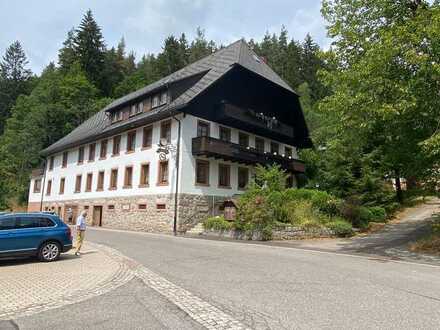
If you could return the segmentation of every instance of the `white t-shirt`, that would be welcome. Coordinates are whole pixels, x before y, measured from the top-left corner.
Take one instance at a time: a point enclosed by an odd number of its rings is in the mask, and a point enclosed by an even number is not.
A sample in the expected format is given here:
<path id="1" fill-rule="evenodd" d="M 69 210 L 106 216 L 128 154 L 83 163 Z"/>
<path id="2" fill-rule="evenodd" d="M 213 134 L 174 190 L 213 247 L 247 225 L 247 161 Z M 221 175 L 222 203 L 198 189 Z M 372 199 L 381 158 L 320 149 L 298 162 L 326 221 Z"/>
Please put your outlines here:
<path id="1" fill-rule="evenodd" d="M 77 217 L 76 223 L 77 229 L 79 226 L 79 230 L 84 231 L 82 230 L 86 230 L 86 221 L 85 217 L 84 217 L 81 215 Z"/>

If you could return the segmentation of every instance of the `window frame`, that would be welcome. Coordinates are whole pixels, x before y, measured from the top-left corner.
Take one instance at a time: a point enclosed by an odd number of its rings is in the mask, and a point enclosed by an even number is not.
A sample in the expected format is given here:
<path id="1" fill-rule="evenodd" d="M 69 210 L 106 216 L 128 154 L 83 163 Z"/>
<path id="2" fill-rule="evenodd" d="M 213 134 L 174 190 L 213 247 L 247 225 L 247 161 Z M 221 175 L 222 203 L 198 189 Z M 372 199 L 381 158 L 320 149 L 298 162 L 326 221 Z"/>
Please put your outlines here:
<path id="1" fill-rule="evenodd" d="M 46 192 L 46 196 L 50 196 L 51 195 L 52 187 L 52 183 L 53 183 L 52 179 L 50 179 L 47 181 Z"/>
<path id="2" fill-rule="evenodd" d="M 285 152 L 284 153 L 286 157 L 290 157 L 293 158 L 293 148 L 288 146 L 285 146 L 284 149 Z M 289 153 L 288 151 L 289 149 Z"/>
<path id="3" fill-rule="evenodd" d="M 164 139 L 163 138 L 167 140 L 167 143 L 171 143 L 172 135 L 172 124 L 170 119 L 169 119 L 162 121 L 160 124 L 160 139 Z M 166 136 L 167 131 L 165 131 L 165 127 L 169 127 L 169 137 L 168 134 Z"/>
<path id="4" fill-rule="evenodd" d="M 78 149 L 78 159 L 77 164 L 80 165 L 84 163 L 84 154 L 85 150 L 84 146 L 80 146 Z"/>
<path id="5" fill-rule="evenodd" d="M 231 142 L 232 132 L 233 131 L 229 128 L 224 126 L 219 126 L 219 139 L 225 142 Z M 227 139 L 223 139 L 222 136 L 222 131 L 225 132 L 227 132 Z"/>
<path id="6" fill-rule="evenodd" d="M 141 188 L 145 187 L 149 187 L 150 181 L 150 162 L 140 163 L 140 172 L 139 187 Z M 144 170 L 144 168 L 147 168 L 147 170 Z M 142 181 L 144 181 L 143 179 L 145 178 L 145 182 Z"/>
<path id="7" fill-rule="evenodd" d="M 143 127 L 142 134 L 142 149 L 144 150 L 152 148 L 153 140 L 153 125 L 151 125 Z M 149 134 L 150 135 L 149 139 L 149 143 L 147 144 L 146 138 Z M 145 133 L 150 132 L 147 134 Z"/>
<path id="8" fill-rule="evenodd" d="M 117 135 L 113 137 L 112 150 L 112 157 L 121 155 L 120 154 L 121 144 L 121 135 Z M 116 151 L 116 147 L 117 145 L 117 149 Z M 115 143 L 116 142 L 118 143 Z"/>
<path id="9" fill-rule="evenodd" d="M 255 140 L 255 150 L 256 148 L 257 152 L 264 153 L 265 151 L 265 144 L 266 146 L 265 140 L 264 138 L 256 137 Z M 262 142 L 262 147 L 264 148 L 260 149 L 258 146 L 260 142 Z"/>
<path id="10" fill-rule="evenodd" d="M 81 192 L 82 180 L 82 174 L 78 174 L 77 176 L 76 174 L 75 182 L 74 193 L 79 193 Z"/>
<path id="11" fill-rule="evenodd" d="M 167 186 L 169 183 L 169 162 L 168 160 L 164 160 L 164 161 L 159 160 L 158 165 L 158 173 L 157 182 L 157 186 Z M 163 176 L 163 169 L 162 165 L 166 163 L 167 164 L 166 167 L 166 171 L 167 175 L 166 176 L 166 180 L 161 180 Z"/>
<path id="12" fill-rule="evenodd" d="M 68 163 L 68 159 L 69 153 L 70 152 L 66 151 L 64 153 L 63 151 L 62 160 L 62 168 L 67 168 Z"/>
<path id="13" fill-rule="evenodd" d="M 204 136 L 208 137 L 210 136 L 211 126 L 210 122 L 209 122 L 202 120 L 198 120 L 197 123 L 197 137 L 202 137 Z M 204 135 L 199 133 L 201 133 L 200 131 L 202 127 L 205 127 L 206 129 L 206 134 Z"/>
<path id="14" fill-rule="evenodd" d="M 110 174 L 109 190 L 117 190 L 118 180 L 118 168 L 112 168 Z M 115 176 L 114 174 L 115 172 Z"/>
<path id="15" fill-rule="evenodd" d="M 220 163 L 218 165 L 218 188 L 223 188 L 230 189 L 231 187 L 231 166 L 230 164 Z M 226 169 L 227 169 L 227 184 L 225 185 L 224 186 L 221 182 L 221 168 Z"/>
<path id="16" fill-rule="evenodd" d="M 136 142 L 137 134 L 137 130 L 132 130 L 127 133 L 126 149 L 126 153 L 131 153 L 135 152 L 136 148 Z"/>
<path id="17" fill-rule="evenodd" d="M 240 167 L 240 165 L 237 169 L 237 189 L 240 190 L 245 190 L 249 184 L 249 172 L 250 174 L 249 168 L 245 167 Z M 240 177 L 241 171 L 245 171 L 246 175 L 246 182 L 244 186 L 240 186 Z"/>
<path id="18" fill-rule="evenodd" d="M 250 137 L 249 134 L 243 132 L 239 132 L 238 135 L 238 144 L 243 148 L 248 148 L 249 146 L 250 141 Z M 241 143 L 241 137 L 245 137 L 245 138 L 247 142 L 247 144 L 245 145 Z"/>
<path id="19" fill-rule="evenodd" d="M 33 193 L 41 193 L 41 189 L 42 179 L 40 178 L 38 179 L 34 179 L 33 189 Z M 36 185 L 37 181 L 40 184 Z M 38 190 L 37 188 L 38 186 Z"/>
<path id="20" fill-rule="evenodd" d="M 92 190 L 93 176 L 93 172 L 89 172 L 88 174 L 87 172 L 86 179 L 86 183 L 85 192 L 91 192 Z"/>
<path id="21" fill-rule="evenodd" d="M 133 184 L 133 167 L 132 165 L 128 165 L 125 167 L 124 174 L 124 183 L 123 188 L 126 189 L 132 188 Z"/>
<path id="22" fill-rule="evenodd" d="M 279 155 L 280 145 L 280 144 L 274 141 L 271 141 L 270 144 L 270 152 L 273 156 L 274 154 Z M 276 145 L 276 151 L 273 151 L 273 149 Z"/>
<path id="23" fill-rule="evenodd" d="M 92 143 L 90 144 L 89 145 L 88 162 L 92 162 L 95 161 L 96 153 L 96 143 Z"/>
<path id="24" fill-rule="evenodd" d="M 102 191 L 104 190 L 105 172 L 104 170 L 100 171 L 99 170 L 98 175 L 96 191 Z"/>
<path id="25" fill-rule="evenodd" d="M 63 178 L 60 178 L 59 195 L 63 195 L 65 191 L 65 181 L 66 181 L 65 177 L 61 177 Z"/>
<path id="26" fill-rule="evenodd" d="M 196 159 L 195 174 L 195 185 L 200 186 L 209 186 L 210 184 L 210 163 L 208 160 Z M 199 179 L 198 173 L 199 167 L 200 165 L 205 166 L 207 167 L 206 172 L 206 178 L 205 182 L 201 182 L 197 179 Z"/>
<path id="27" fill-rule="evenodd" d="M 100 159 L 106 159 L 107 155 L 108 147 L 108 139 L 103 139 L 105 140 L 101 140 L 100 145 Z"/>
<path id="28" fill-rule="evenodd" d="M 49 171 L 53 171 L 54 167 L 54 156 L 51 156 L 49 159 Z"/>

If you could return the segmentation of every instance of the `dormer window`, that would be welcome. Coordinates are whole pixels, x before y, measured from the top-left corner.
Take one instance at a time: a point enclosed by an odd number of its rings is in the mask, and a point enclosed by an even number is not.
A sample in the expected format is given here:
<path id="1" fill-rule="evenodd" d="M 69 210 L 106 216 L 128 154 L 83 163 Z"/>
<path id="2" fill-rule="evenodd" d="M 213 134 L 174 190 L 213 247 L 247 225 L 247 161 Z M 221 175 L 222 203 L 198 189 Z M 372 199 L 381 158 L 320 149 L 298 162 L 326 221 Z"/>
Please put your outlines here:
<path id="1" fill-rule="evenodd" d="M 167 103 L 167 93 L 166 91 L 161 93 L 160 101 L 160 105 L 163 105 Z"/>
<path id="2" fill-rule="evenodd" d="M 154 95 L 152 99 L 152 108 L 154 108 L 158 106 L 159 106 L 160 98 L 159 94 L 155 95 Z"/>
<path id="3" fill-rule="evenodd" d="M 136 110 L 136 114 L 144 112 L 143 111 L 143 102 L 139 102 L 141 103 L 138 103 Z"/>
<path id="4" fill-rule="evenodd" d="M 136 114 L 137 112 L 137 104 L 133 104 L 132 106 L 131 104 L 130 111 L 130 117 Z"/>

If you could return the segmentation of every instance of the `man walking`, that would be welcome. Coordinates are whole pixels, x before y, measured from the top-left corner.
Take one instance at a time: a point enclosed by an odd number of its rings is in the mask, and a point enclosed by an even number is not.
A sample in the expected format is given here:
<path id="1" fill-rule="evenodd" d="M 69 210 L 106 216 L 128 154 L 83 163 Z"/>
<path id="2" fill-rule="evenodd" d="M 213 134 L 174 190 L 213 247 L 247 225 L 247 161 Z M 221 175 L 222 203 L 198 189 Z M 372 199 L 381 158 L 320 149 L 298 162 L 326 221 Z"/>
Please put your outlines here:
<path id="1" fill-rule="evenodd" d="M 84 239 L 86 227 L 86 223 L 87 211 L 85 210 L 81 212 L 81 214 L 77 217 L 76 224 L 77 237 L 76 242 L 76 248 L 75 255 L 78 256 L 80 255 L 80 250 Z"/>

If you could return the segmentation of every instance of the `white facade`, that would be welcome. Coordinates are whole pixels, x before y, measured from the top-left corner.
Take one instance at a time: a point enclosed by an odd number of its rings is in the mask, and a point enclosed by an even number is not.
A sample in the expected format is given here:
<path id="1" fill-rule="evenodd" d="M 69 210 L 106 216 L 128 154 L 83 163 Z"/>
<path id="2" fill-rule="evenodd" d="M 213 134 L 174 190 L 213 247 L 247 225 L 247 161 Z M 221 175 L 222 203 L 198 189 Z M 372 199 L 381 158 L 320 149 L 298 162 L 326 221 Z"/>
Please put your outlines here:
<path id="1" fill-rule="evenodd" d="M 29 203 L 40 203 L 43 192 L 43 203 L 73 200 L 118 197 L 167 194 L 173 194 L 175 190 L 176 167 L 175 162 L 176 153 L 172 152 L 169 158 L 169 180 L 168 185 L 158 185 L 159 161 L 157 150 L 157 145 L 160 139 L 160 121 L 145 126 L 153 126 L 153 134 L 152 147 L 148 149 L 142 149 L 142 143 L 143 127 L 137 127 L 136 132 L 136 147 L 134 152 L 126 153 L 128 131 L 117 135 L 121 135 L 120 154 L 112 157 L 113 137 L 108 137 L 107 154 L 105 159 L 100 159 L 101 140 L 96 140 L 95 161 L 88 161 L 88 157 L 90 144 L 84 145 L 84 160 L 82 164 L 78 164 L 78 158 L 79 146 L 68 150 L 68 167 L 62 168 L 63 151 L 54 155 L 54 165 L 52 171 L 46 165 L 46 173 L 45 182 L 42 192 L 34 192 L 35 178 L 31 179 L 29 199 Z M 244 192 L 238 188 L 238 167 L 246 167 L 241 164 L 213 159 L 209 159 L 209 186 L 196 185 L 195 166 L 196 158 L 191 154 L 192 139 L 197 136 L 197 126 L 199 118 L 189 115 L 180 115 L 176 117 L 181 120 L 181 140 L 179 193 L 184 194 L 210 195 L 221 196 L 231 196 Z M 230 188 L 218 188 L 218 167 L 220 163 L 231 165 L 230 178 Z M 149 187 L 139 187 L 141 168 L 143 163 L 149 163 L 150 167 Z M 126 166 L 133 166 L 132 188 L 124 188 L 124 175 Z M 177 146 L 178 125 L 177 120 L 171 119 L 171 142 L 172 146 Z M 118 168 L 117 190 L 110 189 L 110 170 Z M 219 138 L 219 124 L 202 119 L 210 124 L 210 137 Z M 97 191 L 98 172 L 104 171 L 104 185 L 102 191 Z M 88 173 L 92 173 L 92 190 L 86 192 L 86 179 Z M 231 127 L 231 143 L 238 143 L 238 130 Z M 75 185 L 77 174 L 82 176 L 80 192 L 75 192 Z M 249 135 L 249 147 L 255 147 L 255 135 L 249 132 L 242 131 Z M 65 178 L 64 194 L 59 194 L 61 178 Z M 271 140 L 265 138 L 265 151 L 269 151 Z M 46 194 L 49 181 L 51 181 L 51 195 Z M 296 148 L 292 146 L 287 146 L 293 149 L 293 157 L 297 158 Z M 280 154 L 286 145 L 276 141 L 280 146 Z M 250 175 L 252 177 L 252 167 L 248 166 Z"/>

